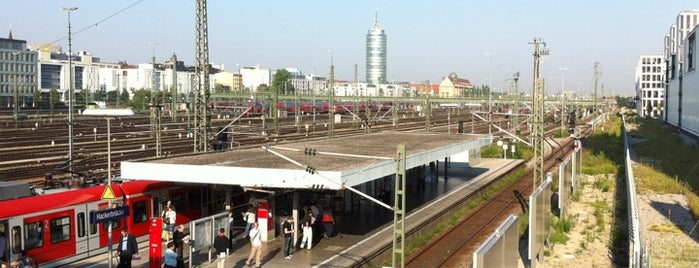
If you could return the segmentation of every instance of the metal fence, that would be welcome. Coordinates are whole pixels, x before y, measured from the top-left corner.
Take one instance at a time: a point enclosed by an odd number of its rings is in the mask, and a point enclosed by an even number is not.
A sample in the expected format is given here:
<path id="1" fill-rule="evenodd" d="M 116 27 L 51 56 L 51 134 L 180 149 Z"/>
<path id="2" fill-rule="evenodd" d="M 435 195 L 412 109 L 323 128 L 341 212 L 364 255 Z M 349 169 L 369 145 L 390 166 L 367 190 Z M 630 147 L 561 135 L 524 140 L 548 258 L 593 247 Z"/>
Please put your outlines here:
<path id="1" fill-rule="evenodd" d="M 627 205 L 628 217 L 629 257 L 629 267 L 647 267 L 648 263 L 643 260 L 642 244 L 642 240 L 640 236 L 640 231 L 639 214 L 636 199 L 637 201 L 635 179 L 633 173 L 630 153 L 628 143 L 628 137 L 626 129 L 626 119 L 622 114 L 622 129 L 624 141 L 624 151 L 625 159 L 624 157 L 625 164 L 627 187 Z"/>

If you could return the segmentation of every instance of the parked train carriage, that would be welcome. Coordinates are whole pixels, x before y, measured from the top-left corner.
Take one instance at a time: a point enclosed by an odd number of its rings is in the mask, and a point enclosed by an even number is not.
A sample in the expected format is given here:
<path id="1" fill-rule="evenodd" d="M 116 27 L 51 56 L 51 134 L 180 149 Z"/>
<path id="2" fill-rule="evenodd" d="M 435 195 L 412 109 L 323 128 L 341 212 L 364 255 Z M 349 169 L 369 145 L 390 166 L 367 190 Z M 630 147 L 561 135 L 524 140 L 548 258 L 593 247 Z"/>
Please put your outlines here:
<path id="1" fill-rule="evenodd" d="M 100 200 L 106 186 L 96 186 L 87 188 L 43 195 L 0 201 L 0 225 L 5 230 L 10 256 L 13 260 L 22 249 L 43 267 L 56 267 L 85 258 L 106 253 L 108 244 L 108 223 L 90 224 L 89 212 L 109 208 L 109 200 Z M 175 205 L 177 213 L 176 224 L 182 224 L 206 215 L 211 211 L 211 206 L 222 207 L 222 200 L 216 199 L 210 203 L 208 187 L 177 185 L 167 182 L 132 181 L 112 184 L 112 189 L 116 197 L 113 202 L 120 205 L 124 204 L 129 206 L 129 216 L 117 221 L 112 221 L 112 244 L 117 245 L 119 241 L 120 231 L 126 227 L 140 241 L 148 240 L 149 218 L 160 216 L 163 204 L 169 200 Z"/>

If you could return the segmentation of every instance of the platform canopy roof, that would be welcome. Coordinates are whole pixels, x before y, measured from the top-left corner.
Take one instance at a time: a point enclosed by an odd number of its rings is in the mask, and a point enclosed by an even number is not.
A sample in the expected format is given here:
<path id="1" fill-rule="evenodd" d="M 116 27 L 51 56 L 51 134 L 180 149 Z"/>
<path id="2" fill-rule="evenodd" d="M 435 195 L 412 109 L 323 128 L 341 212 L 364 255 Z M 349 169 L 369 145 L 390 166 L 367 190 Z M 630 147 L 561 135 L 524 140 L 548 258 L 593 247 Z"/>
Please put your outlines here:
<path id="1" fill-rule="evenodd" d="M 356 136 L 340 137 L 285 143 L 272 143 L 262 146 L 152 160 L 140 161 L 125 161 L 121 163 L 121 175 L 124 179 L 164 181 L 194 183 L 239 185 L 243 187 L 270 188 L 340 189 L 357 185 L 396 173 L 396 158 L 398 145 L 406 145 L 406 168 L 410 168 L 459 154 L 468 154 L 469 150 L 479 148 L 490 143 L 493 137 L 486 135 L 413 133 L 389 131 Z"/>

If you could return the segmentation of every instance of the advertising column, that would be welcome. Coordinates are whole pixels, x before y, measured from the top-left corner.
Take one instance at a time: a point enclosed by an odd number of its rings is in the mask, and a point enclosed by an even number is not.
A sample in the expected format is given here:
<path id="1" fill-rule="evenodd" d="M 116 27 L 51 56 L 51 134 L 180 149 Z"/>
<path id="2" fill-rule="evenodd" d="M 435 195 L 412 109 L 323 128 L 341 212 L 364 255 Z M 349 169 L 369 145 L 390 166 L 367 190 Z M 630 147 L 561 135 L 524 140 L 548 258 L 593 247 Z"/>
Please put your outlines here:
<path id="1" fill-rule="evenodd" d="M 270 241 L 275 238 L 274 227 L 274 222 L 272 212 L 272 208 L 270 208 L 270 203 L 266 200 L 259 200 L 258 203 L 257 220 L 258 218 L 259 229 L 262 231 L 261 236 L 261 240 L 267 242 L 265 241 Z"/>
<path id="2" fill-rule="evenodd" d="M 153 217 L 150 219 L 149 234 L 149 268 L 160 268 L 162 260 L 162 218 L 158 217 Z"/>

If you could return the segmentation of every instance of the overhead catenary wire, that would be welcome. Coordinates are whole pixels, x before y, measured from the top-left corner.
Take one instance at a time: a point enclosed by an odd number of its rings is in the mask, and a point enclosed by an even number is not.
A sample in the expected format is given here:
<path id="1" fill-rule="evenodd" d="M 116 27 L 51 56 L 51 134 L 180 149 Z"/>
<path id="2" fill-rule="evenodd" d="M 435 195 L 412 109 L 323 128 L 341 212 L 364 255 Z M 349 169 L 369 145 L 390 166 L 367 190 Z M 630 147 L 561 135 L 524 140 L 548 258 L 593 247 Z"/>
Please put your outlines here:
<path id="1" fill-rule="evenodd" d="M 100 23 L 104 22 L 121 13 L 139 4 L 145 0 L 138 0 L 133 3 L 100 20 L 95 23 L 88 26 L 79 30 L 72 32 L 72 35 L 75 35 L 94 27 L 98 26 Z M 43 46 L 47 46 L 58 42 L 67 38 L 68 38 L 68 34 L 48 43 Z"/>
<path id="2" fill-rule="evenodd" d="M 372 201 L 373 202 L 393 211 L 394 208 L 380 201 L 369 195 L 344 184 L 324 176 L 319 173 L 314 172 L 313 174 L 321 177 L 343 188 L 351 191 L 355 193 Z M 303 164 L 272 150 L 269 146 L 262 146 L 262 150 L 263 149 L 291 163 L 307 170 L 310 168 L 315 170 L 314 168 Z"/>
<path id="3" fill-rule="evenodd" d="M 394 160 L 394 158 L 388 157 L 377 156 L 359 155 L 353 154 L 341 153 L 323 152 L 317 151 L 314 153 L 321 155 L 341 156 L 345 157 L 366 158 L 370 159 L 389 160 Z M 270 148 L 281 150 L 283 150 L 299 152 L 304 151 L 301 149 L 291 148 L 287 147 L 275 146 L 270 146 Z"/>

